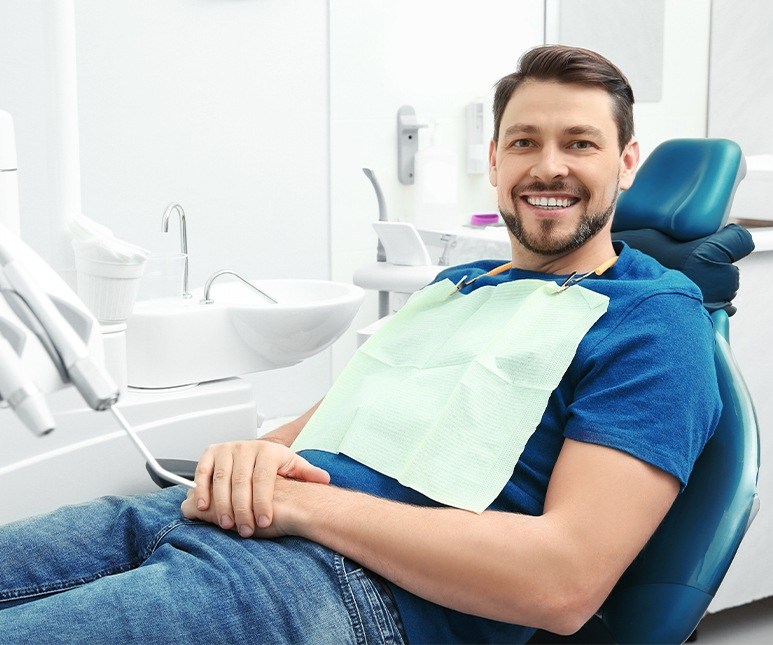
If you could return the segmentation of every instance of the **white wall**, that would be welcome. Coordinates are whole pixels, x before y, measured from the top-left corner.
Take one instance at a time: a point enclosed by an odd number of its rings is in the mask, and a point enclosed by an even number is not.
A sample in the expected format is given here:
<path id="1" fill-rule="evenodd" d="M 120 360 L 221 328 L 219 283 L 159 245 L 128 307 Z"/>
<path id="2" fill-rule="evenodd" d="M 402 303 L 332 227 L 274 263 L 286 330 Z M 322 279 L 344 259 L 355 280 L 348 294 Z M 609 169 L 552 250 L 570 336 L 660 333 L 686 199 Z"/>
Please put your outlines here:
<path id="1" fill-rule="evenodd" d="M 731 0 L 714 0 L 712 15 L 712 34 L 709 133 L 711 137 L 726 137 L 736 140 L 747 155 L 773 154 L 773 24 L 773 5 L 767 0 L 746 0 L 741 10 L 738 3 Z"/>
<path id="2" fill-rule="evenodd" d="M 631 82 L 636 99 L 634 114 L 636 133 L 644 158 L 663 140 L 681 137 L 702 137 L 706 135 L 711 8 L 712 0 L 668 0 L 664 2 L 632 3 L 622 0 L 546 0 L 548 29 L 547 37 L 558 36 L 558 42 L 595 49 L 619 65 Z M 564 19 L 555 13 L 565 11 Z"/>
<path id="3" fill-rule="evenodd" d="M 21 228 L 22 236 L 41 254 L 50 258 L 49 233 L 51 226 L 52 187 L 50 183 L 47 159 L 50 134 L 48 126 L 49 71 L 46 65 L 46 27 L 44 23 L 43 4 L 41 0 L 6 0 L 0 4 L 0 108 L 10 113 L 14 120 L 17 148 L 18 176 L 22 217 Z"/>
<path id="4" fill-rule="evenodd" d="M 214 271 L 227 265 L 250 275 L 319 277 L 328 272 L 327 37 L 327 7 L 324 0 L 228 0 L 124 0 L 106 3 L 101 0 L 76 0 L 77 15 L 84 210 L 88 215 L 113 222 L 118 233 L 150 247 L 177 247 L 176 230 L 170 237 L 160 234 L 161 212 L 170 200 L 180 201 L 188 218 L 192 282 L 200 284 Z"/>
<path id="5" fill-rule="evenodd" d="M 640 142 L 643 155 L 647 156 L 656 145 L 667 139 L 689 137 L 704 137 L 707 133 L 709 46 L 711 10 L 711 0 L 667 0 L 665 8 L 662 99 L 656 103 L 639 103 L 634 106 L 636 135 Z M 630 25 L 630 37 L 636 39 L 635 25 Z"/>

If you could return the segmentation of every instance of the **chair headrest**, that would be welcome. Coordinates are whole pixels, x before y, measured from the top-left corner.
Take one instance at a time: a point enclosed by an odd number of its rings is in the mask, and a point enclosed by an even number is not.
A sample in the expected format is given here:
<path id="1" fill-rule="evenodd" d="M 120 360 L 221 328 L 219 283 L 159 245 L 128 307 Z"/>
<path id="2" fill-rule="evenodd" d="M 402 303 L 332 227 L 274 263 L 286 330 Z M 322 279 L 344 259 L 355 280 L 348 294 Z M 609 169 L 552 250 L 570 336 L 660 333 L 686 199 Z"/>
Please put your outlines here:
<path id="1" fill-rule="evenodd" d="M 679 241 L 688 241 L 704 237 L 721 229 L 727 221 L 736 187 L 746 174 L 745 160 L 740 148 L 735 142 L 724 139 L 673 139 L 660 144 L 641 165 L 631 188 L 620 195 L 616 209 L 612 228 L 613 232 L 649 228 L 653 228 Z"/>
<path id="2" fill-rule="evenodd" d="M 754 250 L 754 243 L 750 233 L 745 229 L 735 224 L 730 224 L 719 231 L 707 236 L 686 242 L 679 242 L 657 230 L 647 229 L 624 231 L 613 234 L 613 239 L 618 239 L 658 260 L 665 267 L 681 271 L 697 285 L 702 292 L 705 308 L 711 313 L 723 308 L 730 317 L 737 311 L 732 302 L 736 295 L 739 287 L 739 269 L 733 263 L 749 255 Z"/>

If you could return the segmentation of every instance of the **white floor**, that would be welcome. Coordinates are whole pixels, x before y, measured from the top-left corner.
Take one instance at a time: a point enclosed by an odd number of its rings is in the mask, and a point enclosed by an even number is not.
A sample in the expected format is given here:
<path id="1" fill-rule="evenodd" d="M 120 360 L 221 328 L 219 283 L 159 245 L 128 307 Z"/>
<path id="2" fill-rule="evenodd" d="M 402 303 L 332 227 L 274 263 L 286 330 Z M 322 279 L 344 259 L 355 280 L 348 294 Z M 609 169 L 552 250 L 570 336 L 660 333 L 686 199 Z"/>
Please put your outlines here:
<path id="1" fill-rule="evenodd" d="M 696 645 L 740 645 L 753 645 L 773 642 L 773 598 L 767 598 L 759 601 L 706 616 L 701 622 L 698 628 Z"/>

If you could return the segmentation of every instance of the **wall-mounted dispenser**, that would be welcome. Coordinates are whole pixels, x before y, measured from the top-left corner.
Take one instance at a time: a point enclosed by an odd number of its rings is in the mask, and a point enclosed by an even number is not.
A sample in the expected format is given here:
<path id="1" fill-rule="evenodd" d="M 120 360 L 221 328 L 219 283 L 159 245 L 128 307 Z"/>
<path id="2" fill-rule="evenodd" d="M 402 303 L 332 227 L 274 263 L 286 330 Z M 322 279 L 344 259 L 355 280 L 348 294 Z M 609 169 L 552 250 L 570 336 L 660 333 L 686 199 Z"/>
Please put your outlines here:
<path id="1" fill-rule="evenodd" d="M 398 180 L 405 185 L 414 184 L 414 160 L 418 147 L 418 135 L 419 129 L 427 127 L 428 123 L 419 123 L 416 118 L 415 109 L 409 105 L 405 105 L 399 108 L 397 115 L 398 161 Z"/>
<path id="2" fill-rule="evenodd" d="M 439 133 L 442 121 L 431 120 L 429 145 L 423 147 L 415 154 L 413 223 L 422 230 L 431 230 L 444 231 L 455 226 L 457 217 L 458 195 L 458 155 L 452 148 L 443 144 L 443 140 Z"/>

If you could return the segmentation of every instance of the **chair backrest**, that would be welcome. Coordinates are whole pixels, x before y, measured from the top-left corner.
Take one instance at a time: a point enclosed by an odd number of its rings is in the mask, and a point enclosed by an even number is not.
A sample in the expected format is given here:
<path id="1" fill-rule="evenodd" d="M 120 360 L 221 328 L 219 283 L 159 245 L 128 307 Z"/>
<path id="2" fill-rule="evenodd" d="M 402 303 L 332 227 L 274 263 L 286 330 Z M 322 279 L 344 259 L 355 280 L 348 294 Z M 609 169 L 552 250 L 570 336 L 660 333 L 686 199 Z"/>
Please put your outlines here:
<path id="1" fill-rule="evenodd" d="M 747 172 L 745 159 L 740 148 L 735 142 L 724 139 L 672 139 L 661 144 L 649 155 L 642 165 L 631 188 L 621 194 L 616 207 L 612 231 L 616 232 L 646 228 L 655 229 L 679 241 L 689 241 L 710 235 L 721 229 L 727 222 L 736 188 Z"/>
<path id="2" fill-rule="evenodd" d="M 715 325 L 715 360 L 723 409 L 718 427 L 699 458 L 686 487 L 650 541 L 622 577 L 600 611 L 600 618 L 617 643 L 683 643 L 698 625 L 724 577 L 758 505 L 756 492 L 759 463 L 759 433 L 753 405 L 747 388 L 733 358 L 728 341 L 728 313 L 733 293 L 722 298 L 728 306 L 715 308 L 711 315 Z M 736 186 L 746 173 L 739 146 L 724 139 L 679 140 L 668 141 L 655 150 L 641 167 L 633 187 L 620 200 L 613 227 L 616 237 L 637 246 L 634 230 L 648 227 L 679 241 L 711 245 L 713 236 L 724 227 Z M 747 232 L 732 226 L 745 234 L 747 246 L 723 257 L 727 266 L 753 249 Z M 644 249 L 667 266 L 674 263 L 673 247 L 660 258 L 656 249 Z M 705 292 L 713 286 L 700 283 L 708 276 L 700 268 L 690 276 Z M 669 266 L 684 270 L 684 256 L 677 254 L 680 266 Z"/>

